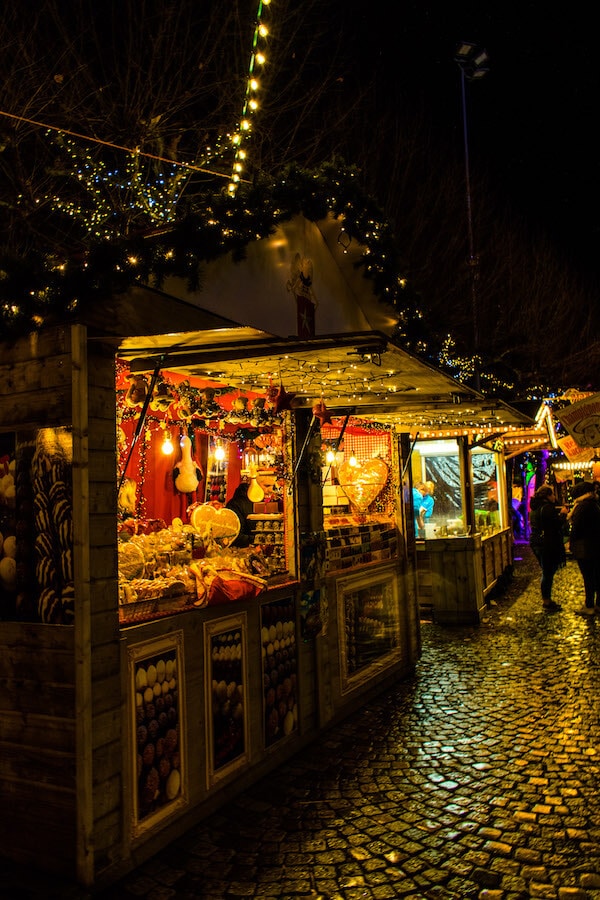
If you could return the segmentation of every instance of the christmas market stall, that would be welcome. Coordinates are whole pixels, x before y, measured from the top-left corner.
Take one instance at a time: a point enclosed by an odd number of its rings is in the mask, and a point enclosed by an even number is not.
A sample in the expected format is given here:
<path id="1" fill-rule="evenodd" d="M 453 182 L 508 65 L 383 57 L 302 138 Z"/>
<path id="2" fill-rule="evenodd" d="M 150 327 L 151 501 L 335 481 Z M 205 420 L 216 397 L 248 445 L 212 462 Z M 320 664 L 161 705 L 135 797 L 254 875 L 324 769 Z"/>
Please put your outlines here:
<path id="1" fill-rule="evenodd" d="M 491 435 L 523 424 L 516 412 L 471 390 L 393 343 L 369 291 L 360 292 L 352 257 L 338 240 L 340 224 L 295 221 L 249 249 L 247 261 L 215 261 L 199 293 L 174 280 L 158 288 L 139 285 L 82 309 L 76 321 L 52 325 L 2 345 L 0 391 L 0 686 L 0 794 L 11 812 L 0 827 L 3 854 L 19 862 L 70 877 L 87 887 L 105 885 L 174 840 L 195 822 L 285 761 L 326 728 L 330 729 L 386 686 L 413 674 L 420 653 L 419 598 L 422 586 L 411 488 L 416 477 L 453 487 L 454 504 L 438 522 L 449 533 L 423 539 L 424 553 L 439 544 L 464 567 L 448 588 L 471 613 L 481 605 L 483 541 L 503 532 L 503 480 Z M 458 463 L 448 466 L 424 446 L 436 429 L 455 431 Z M 497 481 L 499 511 L 482 506 L 484 493 L 473 494 L 470 464 L 486 490 Z"/>
<path id="2" fill-rule="evenodd" d="M 485 608 L 487 596 L 513 568 L 513 536 L 506 484 L 503 442 L 492 435 L 488 438 L 469 429 L 461 431 L 441 431 L 428 437 L 414 436 L 411 460 L 412 484 L 426 487 L 425 500 L 419 498 L 419 487 L 413 487 L 415 515 L 414 520 L 418 563 L 419 599 L 422 612 L 430 615 L 440 624 L 459 624 L 478 623 Z M 420 519 L 418 513 L 429 496 L 433 502 Z"/>
<path id="3" fill-rule="evenodd" d="M 519 537 L 527 539 L 529 534 L 529 506 L 533 492 L 544 483 L 553 483 L 559 504 L 570 506 L 572 502 L 572 487 L 580 480 L 600 482 L 600 445 L 600 433 L 597 429 L 600 413 L 600 398 L 598 394 L 573 388 L 536 402 L 532 413 L 536 423 L 531 429 L 523 428 L 517 434 L 506 435 L 505 445 L 506 461 L 512 487 L 513 507 L 517 513 L 516 528 Z"/>

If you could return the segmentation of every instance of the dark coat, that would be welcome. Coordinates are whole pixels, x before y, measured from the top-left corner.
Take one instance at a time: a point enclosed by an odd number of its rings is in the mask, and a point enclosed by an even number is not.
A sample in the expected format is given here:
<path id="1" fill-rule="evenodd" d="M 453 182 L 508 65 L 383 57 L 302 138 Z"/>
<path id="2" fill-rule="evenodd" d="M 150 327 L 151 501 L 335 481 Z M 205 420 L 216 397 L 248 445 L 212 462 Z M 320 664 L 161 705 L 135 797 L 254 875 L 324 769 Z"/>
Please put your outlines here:
<path id="1" fill-rule="evenodd" d="M 566 529 L 565 518 L 559 511 L 555 504 L 546 498 L 542 499 L 534 496 L 530 504 L 530 544 L 533 549 L 555 557 L 562 563 L 566 557 L 564 544 Z"/>
<path id="2" fill-rule="evenodd" d="M 588 494 L 576 500 L 570 515 L 571 531 L 569 544 L 571 552 L 575 559 L 600 559 L 600 506 L 594 495 Z"/>
<path id="3" fill-rule="evenodd" d="M 236 513 L 240 521 L 240 532 L 237 538 L 233 541 L 232 546 L 243 547 L 249 546 L 252 542 L 252 528 L 247 517 L 253 513 L 253 503 L 247 498 L 248 484 L 244 482 L 237 487 L 229 501 L 227 502 L 226 507 Z"/>

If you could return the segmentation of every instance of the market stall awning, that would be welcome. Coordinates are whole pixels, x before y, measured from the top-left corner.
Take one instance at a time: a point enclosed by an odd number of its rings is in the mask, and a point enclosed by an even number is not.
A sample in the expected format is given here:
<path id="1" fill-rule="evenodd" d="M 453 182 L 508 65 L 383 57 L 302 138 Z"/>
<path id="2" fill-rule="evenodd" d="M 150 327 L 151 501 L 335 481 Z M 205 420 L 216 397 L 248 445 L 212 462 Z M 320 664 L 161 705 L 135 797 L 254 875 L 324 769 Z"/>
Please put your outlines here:
<path id="1" fill-rule="evenodd" d="M 230 327 L 196 332 L 126 338 L 119 344 L 118 355 L 129 362 L 133 373 L 152 372 L 159 364 L 162 369 L 224 383 L 241 391 L 266 392 L 269 386 L 282 384 L 287 391 L 295 394 L 295 404 L 309 408 L 321 399 L 332 414 L 348 412 L 393 425 L 403 431 L 437 428 L 449 428 L 462 430 L 487 429 L 502 434 L 512 429 L 533 426 L 533 419 L 499 400 L 487 398 L 396 345 L 384 333 L 374 331 L 317 336 L 308 340 L 286 339 L 247 327 Z"/>

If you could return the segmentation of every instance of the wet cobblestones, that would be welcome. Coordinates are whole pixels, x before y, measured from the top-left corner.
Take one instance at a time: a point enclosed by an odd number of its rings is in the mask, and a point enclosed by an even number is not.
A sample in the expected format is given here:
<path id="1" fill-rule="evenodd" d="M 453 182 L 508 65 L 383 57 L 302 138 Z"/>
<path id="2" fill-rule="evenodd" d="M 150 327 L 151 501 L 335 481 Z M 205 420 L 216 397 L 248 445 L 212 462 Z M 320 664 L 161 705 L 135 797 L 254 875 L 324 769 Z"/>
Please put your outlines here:
<path id="1" fill-rule="evenodd" d="M 505 594 L 492 602 L 480 626 L 452 628 L 422 623 L 423 653 L 414 679 L 399 685 L 362 709 L 273 774 L 238 797 L 99 897 L 103 900 L 239 900 L 246 897 L 267 900 L 387 900 L 393 898 L 456 900 L 600 900 L 600 615 L 588 619 L 575 614 L 583 602 L 581 578 L 573 560 L 556 575 L 554 595 L 563 605 L 563 612 L 548 614 L 541 609 L 537 566 L 526 547 L 518 547 L 515 575 Z M 0 863 L 0 896 L 28 900 L 84 897 L 45 878 L 37 887 L 22 874 Z"/>

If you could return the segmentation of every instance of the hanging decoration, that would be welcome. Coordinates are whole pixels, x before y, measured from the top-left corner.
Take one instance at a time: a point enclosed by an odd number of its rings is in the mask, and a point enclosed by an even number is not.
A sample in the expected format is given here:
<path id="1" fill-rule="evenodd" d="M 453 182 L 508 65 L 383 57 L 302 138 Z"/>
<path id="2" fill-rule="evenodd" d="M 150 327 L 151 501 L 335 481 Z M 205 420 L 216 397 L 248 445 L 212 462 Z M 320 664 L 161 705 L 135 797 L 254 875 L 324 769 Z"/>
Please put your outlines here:
<path id="1" fill-rule="evenodd" d="M 148 392 L 148 383 L 145 375 L 129 375 L 130 386 L 127 392 L 126 399 L 127 406 L 143 408 Z"/>
<path id="2" fill-rule="evenodd" d="M 168 385 L 165 381 L 159 381 L 153 394 L 150 404 L 150 408 L 154 411 L 159 411 L 166 412 L 173 403 L 175 399 Z"/>
<path id="3" fill-rule="evenodd" d="M 192 494 L 198 489 L 200 482 L 205 480 L 200 466 L 194 458 L 192 450 L 192 442 L 189 436 L 185 434 L 180 438 L 181 455 L 181 459 L 173 469 L 173 476 L 175 489 L 182 494 Z"/>
<path id="4" fill-rule="evenodd" d="M 296 253 L 291 266 L 290 278 L 287 284 L 287 290 L 293 293 L 297 307 L 297 334 L 300 339 L 308 339 L 315 336 L 315 314 L 317 303 L 313 287 L 313 264 L 311 259 L 302 257 L 300 253 Z"/>
<path id="5" fill-rule="evenodd" d="M 312 407 L 312 412 L 314 417 L 319 420 L 321 428 L 326 424 L 331 424 L 332 420 L 331 415 L 325 404 L 324 400 L 322 398 Z"/>
<path id="6" fill-rule="evenodd" d="M 274 410 L 276 414 L 278 414 L 284 411 L 288 411 L 292 409 L 292 402 L 297 395 L 293 392 L 287 392 L 283 386 L 281 383 L 274 400 Z"/>
<path id="7" fill-rule="evenodd" d="M 364 514 L 370 505 L 374 502 L 385 486 L 389 473 L 388 466 L 383 459 L 375 458 L 361 463 L 357 461 L 353 466 L 350 461 L 342 463 L 338 470 L 338 479 L 340 487 L 352 505 L 360 514 Z"/>

